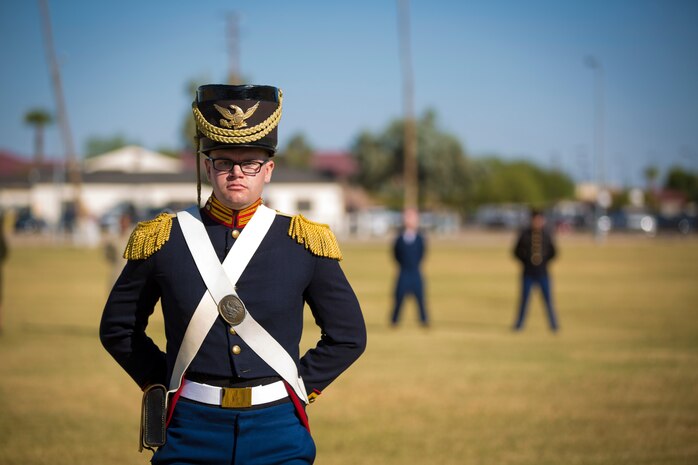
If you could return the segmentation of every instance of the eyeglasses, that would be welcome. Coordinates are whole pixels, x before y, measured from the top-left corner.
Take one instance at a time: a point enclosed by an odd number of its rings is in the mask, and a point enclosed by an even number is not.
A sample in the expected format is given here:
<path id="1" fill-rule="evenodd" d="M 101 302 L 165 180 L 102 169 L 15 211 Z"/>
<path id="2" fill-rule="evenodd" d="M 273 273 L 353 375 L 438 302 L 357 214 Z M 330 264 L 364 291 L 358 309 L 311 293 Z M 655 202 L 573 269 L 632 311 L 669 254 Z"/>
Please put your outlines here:
<path id="1" fill-rule="evenodd" d="M 235 165 L 239 166 L 243 174 L 248 175 L 257 175 L 261 170 L 263 165 L 267 163 L 269 160 L 264 161 L 254 160 L 249 160 L 238 162 L 225 158 L 216 158 L 206 157 L 211 162 L 214 169 L 221 172 L 233 172 Z"/>

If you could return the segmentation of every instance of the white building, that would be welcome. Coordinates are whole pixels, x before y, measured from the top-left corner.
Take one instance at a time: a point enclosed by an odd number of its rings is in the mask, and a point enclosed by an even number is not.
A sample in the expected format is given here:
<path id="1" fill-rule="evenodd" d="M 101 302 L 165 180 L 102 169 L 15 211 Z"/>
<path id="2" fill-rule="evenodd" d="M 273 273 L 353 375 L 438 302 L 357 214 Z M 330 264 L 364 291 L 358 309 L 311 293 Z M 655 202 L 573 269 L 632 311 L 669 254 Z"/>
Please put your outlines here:
<path id="1" fill-rule="evenodd" d="M 133 205 L 141 215 L 152 216 L 162 209 L 180 209 L 196 203 L 196 172 L 183 170 L 180 160 L 135 146 L 131 146 L 88 159 L 83 164 L 79 196 L 84 217 L 103 221 L 112 212 L 118 211 L 126 205 Z M 322 175 L 311 172 L 292 170 L 276 165 L 271 183 L 265 187 L 264 200 L 267 205 L 280 211 L 292 214 L 300 213 L 312 221 L 329 224 L 338 235 L 342 235 L 347 229 L 345 222 L 345 201 L 342 187 L 336 182 Z M 0 209 L 29 209 L 34 217 L 43 219 L 49 226 L 56 227 L 72 213 L 75 196 L 75 186 L 62 180 L 66 177 L 60 170 L 42 169 L 40 174 L 31 176 L 0 177 Z M 210 186 L 204 182 L 202 186 L 202 203 L 211 194 Z"/>

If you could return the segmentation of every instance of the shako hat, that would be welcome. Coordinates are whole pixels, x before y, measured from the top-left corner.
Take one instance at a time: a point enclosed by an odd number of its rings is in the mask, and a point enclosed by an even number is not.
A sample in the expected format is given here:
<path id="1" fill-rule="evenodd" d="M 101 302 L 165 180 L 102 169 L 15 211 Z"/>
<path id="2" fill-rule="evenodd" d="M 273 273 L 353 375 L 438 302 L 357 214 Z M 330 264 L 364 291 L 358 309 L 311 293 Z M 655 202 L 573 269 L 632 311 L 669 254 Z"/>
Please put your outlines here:
<path id="1" fill-rule="evenodd" d="M 282 90 L 272 86 L 252 85 L 229 85 L 212 84 L 199 86 L 192 107 L 197 130 L 198 151 L 206 153 L 216 149 L 243 147 L 253 147 L 265 149 L 272 157 L 276 151 L 277 137 L 277 128 L 282 112 Z"/>

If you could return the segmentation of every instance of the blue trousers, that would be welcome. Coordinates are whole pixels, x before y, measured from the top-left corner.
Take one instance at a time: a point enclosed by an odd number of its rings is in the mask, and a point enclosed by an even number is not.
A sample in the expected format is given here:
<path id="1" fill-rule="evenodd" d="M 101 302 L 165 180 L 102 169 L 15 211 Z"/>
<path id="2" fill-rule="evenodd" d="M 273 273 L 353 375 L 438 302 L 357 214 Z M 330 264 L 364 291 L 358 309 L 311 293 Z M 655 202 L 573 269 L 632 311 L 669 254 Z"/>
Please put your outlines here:
<path id="1" fill-rule="evenodd" d="M 308 430 L 300 423 L 292 402 L 257 410 L 227 409 L 195 403 L 180 398 L 175 407 L 172 418 L 168 427 L 166 444 L 156 451 L 151 461 L 154 465 L 303 465 L 313 464 L 317 450 Z"/>
<path id="2" fill-rule="evenodd" d="M 419 317 L 422 324 L 427 324 L 428 320 L 424 297 L 424 287 L 421 275 L 418 271 L 401 271 L 398 278 L 395 290 L 394 305 L 393 311 L 391 317 L 391 322 L 395 325 L 398 321 L 403 300 L 409 294 L 413 294 L 417 301 L 419 309 Z"/>
<path id="3" fill-rule="evenodd" d="M 513 328 L 519 331 L 523 326 L 527 311 L 527 306 L 531 289 L 536 284 L 540 289 L 543 296 L 548 316 L 550 328 L 555 332 L 558 328 L 558 324 L 552 302 L 550 287 L 550 280 L 548 275 L 543 275 L 539 276 L 533 275 L 523 275 L 522 282 L 521 300 L 520 302 L 517 320 Z"/>

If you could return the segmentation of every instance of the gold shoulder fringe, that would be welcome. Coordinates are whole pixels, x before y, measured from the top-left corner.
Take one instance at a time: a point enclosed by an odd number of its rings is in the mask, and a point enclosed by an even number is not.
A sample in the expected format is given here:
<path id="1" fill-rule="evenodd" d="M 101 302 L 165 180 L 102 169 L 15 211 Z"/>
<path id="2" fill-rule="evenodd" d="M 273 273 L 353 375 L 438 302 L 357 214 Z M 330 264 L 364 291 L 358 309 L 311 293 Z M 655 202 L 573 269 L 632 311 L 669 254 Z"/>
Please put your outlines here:
<path id="1" fill-rule="evenodd" d="M 171 230 L 173 215 L 166 213 L 162 213 L 151 220 L 138 223 L 131 235 L 123 254 L 123 257 L 129 260 L 136 260 L 145 259 L 149 257 L 161 248 L 164 243 L 169 239 Z"/>
<path id="2" fill-rule="evenodd" d="M 342 260 L 342 254 L 334 234 L 328 226 L 329 225 L 313 222 L 300 215 L 291 216 L 291 220 L 288 232 L 289 236 L 294 239 L 300 244 L 304 245 L 306 249 L 315 255 L 338 260 Z"/>

